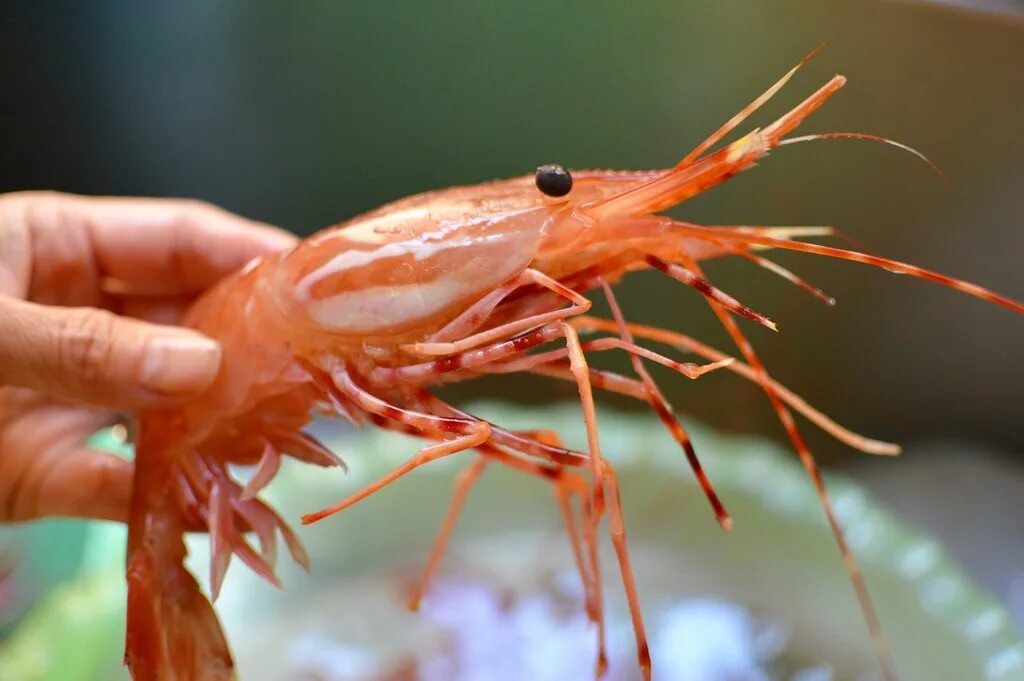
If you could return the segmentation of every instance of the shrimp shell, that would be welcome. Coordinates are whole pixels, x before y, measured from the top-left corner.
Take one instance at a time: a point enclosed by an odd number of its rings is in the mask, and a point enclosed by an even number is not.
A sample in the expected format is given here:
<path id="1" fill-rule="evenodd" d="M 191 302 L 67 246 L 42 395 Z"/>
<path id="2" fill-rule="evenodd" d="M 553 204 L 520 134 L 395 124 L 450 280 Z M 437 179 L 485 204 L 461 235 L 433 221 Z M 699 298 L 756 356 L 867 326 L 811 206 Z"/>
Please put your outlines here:
<path id="1" fill-rule="evenodd" d="M 775 147 L 806 140 L 868 135 L 840 132 L 792 138 L 788 135 L 846 83 L 838 75 L 777 120 L 711 152 L 712 148 L 783 87 L 809 56 L 670 169 L 636 171 L 573 171 L 569 193 L 549 197 L 532 175 L 427 193 L 403 199 L 311 236 L 292 250 L 255 260 L 204 294 L 188 312 L 185 323 L 222 343 L 224 359 L 217 381 L 206 393 L 179 408 L 139 414 L 136 476 L 129 529 L 127 663 L 135 679 L 233 679 L 233 659 L 213 608 L 184 566 L 183 531 L 199 527 L 209 530 L 212 557 L 210 580 L 214 600 L 234 556 L 274 585 L 278 535 L 295 561 L 308 567 L 308 555 L 290 526 L 258 497 L 288 456 L 322 467 L 344 467 L 343 460 L 303 431 L 315 412 L 416 435 L 428 442 L 403 465 L 333 506 L 303 517 L 307 524 L 341 511 L 426 463 L 473 449 L 476 453 L 462 476 L 411 607 L 416 607 L 437 567 L 468 490 L 491 463 L 507 466 L 551 483 L 584 589 L 586 611 L 598 630 L 597 678 L 607 669 L 598 541 L 599 526 L 605 514 L 635 630 L 639 667 L 649 680 L 651 664 L 637 588 L 629 558 L 617 476 L 599 441 L 593 390 L 613 391 L 646 402 L 678 443 L 723 529 L 733 524 L 685 430 L 644 364 L 654 361 L 693 381 L 717 369 L 730 371 L 761 385 L 814 484 L 862 607 L 886 679 L 895 679 L 894 666 L 872 601 L 834 513 L 819 470 L 797 427 L 794 410 L 850 446 L 871 454 L 896 455 L 898 446 L 858 435 L 831 420 L 770 376 L 737 322 L 737 316 L 775 331 L 774 322 L 710 282 L 699 262 L 730 255 L 745 258 L 828 302 L 832 298 L 761 254 L 770 249 L 792 250 L 858 262 L 926 279 L 1022 313 L 1023 305 L 978 286 L 901 262 L 803 240 L 833 234 L 829 227 L 704 227 L 658 215 L 753 166 Z M 567 449 L 554 431 L 513 432 L 449 405 L 429 390 L 442 383 L 522 371 L 573 382 L 578 389 L 588 436 L 586 451 Z M 738 347 L 743 361 L 677 332 L 628 323 L 612 286 L 632 271 L 658 270 L 704 297 Z M 602 351 L 625 352 L 636 377 L 590 368 L 588 355 Z M 699 356 L 706 364 L 680 361 L 638 344 L 638 340 L 662 343 Z M 614 319 L 590 316 L 590 290 L 603 293 Z M 255 473 L 244 487 L 233 478 L 231 465 L 256 465 Z"/>

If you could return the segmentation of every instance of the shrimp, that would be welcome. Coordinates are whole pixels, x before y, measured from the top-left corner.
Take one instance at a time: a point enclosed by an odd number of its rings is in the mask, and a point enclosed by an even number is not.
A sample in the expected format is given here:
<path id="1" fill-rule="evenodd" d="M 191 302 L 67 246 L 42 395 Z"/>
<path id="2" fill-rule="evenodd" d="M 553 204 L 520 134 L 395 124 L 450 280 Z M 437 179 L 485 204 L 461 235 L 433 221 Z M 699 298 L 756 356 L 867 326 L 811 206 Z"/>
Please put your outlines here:
<path id="1" fill-rule="evenodd" d="M 224 362 L 212 388 L 182 407 L 138 414 L 137 463 L 128 539 L 128 623 L 125 660 L 135 679 L 233 679 L 233 658 L 212 605 L 184 566 L 184 531 L 207 530 L 211 547 L 210 592 L 215 601 L 234 556 L 272 584 L 281 585 L 274 571 L 279 535 L 294 560 L 308 568 L 308 555 L 288 523 L 259 498 L 287 455 L 315 466 L 345 468 L 343 460 L 303 431 L 316 413 L 415 435 L 427 441 L 405 464 L 336 504 L 301 518 L 311 524 L 351 506 L 418 468 L 445 457 L 472 452 L 410 605 L 416 609 L 436 569 L 469 491 L 488 466 L 504 465 L 550 483 L 583 587 L 584 604 L 599 641 L 594 673 L 600 678 L 607 666 L 598 538 L 605 515 L 633 623 L 640 669 L 650 679 L 651 661 L 622 516 L 622 489 L 598 436 L 594 390 L 619 393 L 647 403 L 674 438 L 723 529 L 733 522 L 705 472 L 688 434 L 645 366 L 656 362 L 693 381 L 717 369 L 738 374 L 762 387 L 814 485 L 853 584 L 887 680 L 896 677 L 874 606 L 832 507 L 821 474 L 796 424 L 795 411 L 851 447 L 876 455 L 897 455 L 899 447 L 862 436 L 841 426 L 770 376 L 737 322 L 737 316 L 774 331 L 774 322 L 709 282 L 698 263 L 731 255 L 745 258 L 828 302 L 833 299 L 762 254 L 779 248 L 856 262 L 917 276 L 1024 314 L 1024 305 L 975 285 L 894 260 L 805 240 L 838 233 L 823 227 L 702 226 L 661 216 L 661 212 L 724 182 L 783 145 L 815 139 L 870 136 L 841 132 L 793 138 L 788 135 L 846 83 L 837 75 L 777 120 L 713 151 L 708 151 L 782 88 L 802 61 L 672 168 L 646 171 L 567 171 L 559 166 L 543 166 L 533 175 L 425 193 L 403 199 L 313 235 L 291 250 L 256 259 L 206 293 L 188 312 L 184 323 L 222 342 Z M 514 432 L 446 403 L 430 391 L 437 384 L 524 371 L 576 384 L 587 435 L 584 450 L 569 449 L 552 431 Z M 662 272 L 705 298 L 738 347 L 742 360 L 674 331 L 629 323 L 615 297 L 614 284 L 639 269 Z M 590 367 L 588 357 L 604 350 L 627 354 L 635 377 Z M 678 361 L 638 343 L 658 342 L 700 357 L 705 364 Z M 592 317 L 590 291 L 606 296 L 613 319 Z M 230 465 L 255 466 L 244 486 L 232 476 Z"/>

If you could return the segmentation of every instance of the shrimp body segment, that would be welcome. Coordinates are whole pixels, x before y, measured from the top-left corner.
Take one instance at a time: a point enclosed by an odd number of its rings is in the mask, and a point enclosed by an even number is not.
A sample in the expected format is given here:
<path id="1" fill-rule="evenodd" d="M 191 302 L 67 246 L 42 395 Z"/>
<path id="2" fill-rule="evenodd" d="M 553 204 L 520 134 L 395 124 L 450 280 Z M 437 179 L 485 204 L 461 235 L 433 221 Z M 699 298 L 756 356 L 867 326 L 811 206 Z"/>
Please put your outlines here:
<path id="1" fill-rule="evenodd" d="M 896 447 L 849 432 L 768 376 L 736 324 L 736 316 L 773 329 L 772 322 L 705 279 L 698 262 L 738 254 L 763 265 L 770 262 L 752 252 L 772 248 L 800 250 L 906 271 L 1023 312 L 1021 305 L 978 287 L 885 259 L 806 243 L 798 237 L 828 232 L 819 228 L 711 228 L 673 221 L 658 214 L 752 167 L 846 82 L 839 75 L 774 123 L 702 155 L 790 78 L 792 72 L 675 167 L 651 171 L 573 171 L 570 191 L 554 197 L 544 193 L 532 175 L 408 197 L 316 234 L 289 251 L 258 259 L 212 288 L 190 309 L 185 323 L 222 342 L 224 362 L 215 384 L 204 395 L 177 409 L 139 414 L 136 479 L 129 532 L 129 613 L 126 661 L 136 679 L 233 679 L 233 660 L 212 606 L 184 567 L 184 531 L 208 530 L 212 553 L 210 583 L 214 599 L 234 557 L 274 584 L 279 538 L 297 562 L 309 563 L 296 533 L 259 496 L 287 455 L 323 467 L 344 467 L 342 459 L 302 431 L 316 413 L 420 436 L 426 444 L 398 469 L 333 506 L 304 517 L 310 523 L 344 509 L 430 461 L 474 450 L 412 605 L 425 593 L 469 488 L 489 463 L 508 466 L 549 483 L 568 535 L 600 646 L 594 673 L 605 670 L 603 604 L 597 536 L 605 514 L 636 631 L 639 665 L 649 677 L 650 658 L 621 515 L 621 492 L 612 462 L 604 456 L 597 433 L 594 389 L 618 392 L 648 403 L 678 443 L 723 528 L 733 522 L 703 469 L 686 431 L 644 366 L 657 362 L 692 380 L 717 369 L 728 369 L 763 386 L 803 458 L 804 448 L 789 410 L 793 409 L 845 442 L 871 453 L 894 454 Z M 429 391 L 436 384 L 510 372 L 529 372 L 573 382 L 578 388 L 588 435 L 586 451 L 567 449 L 554 432 L 513 432 L 447 404 Z M 697 291 L 719 313 L 746 359 L 745 363 L 680 334 L 629 324 L 614 298 L 613 285 L 631 271 L 655 269 Z M 838 526 L 834 526 L 886 668 L 890 667 L 874 612 Z M 587 356 L 600 351 L 624 352 L 632 361 L 635 378 L 590 368 Z M 701 365 L 677 360 L 639 344 L 651 340 L 677 346 L 708 361 Z M 589 316 L 591 290 L 606 296 L 616 318 L 604 321 Z M 234 478 L 232 464 L 256 467 L 245 486 Z M 777 266 L 768 269 L 816 291 L 789 271 Z M 822 487 L 822 501 L 831 520 L 831 510 Z"/>

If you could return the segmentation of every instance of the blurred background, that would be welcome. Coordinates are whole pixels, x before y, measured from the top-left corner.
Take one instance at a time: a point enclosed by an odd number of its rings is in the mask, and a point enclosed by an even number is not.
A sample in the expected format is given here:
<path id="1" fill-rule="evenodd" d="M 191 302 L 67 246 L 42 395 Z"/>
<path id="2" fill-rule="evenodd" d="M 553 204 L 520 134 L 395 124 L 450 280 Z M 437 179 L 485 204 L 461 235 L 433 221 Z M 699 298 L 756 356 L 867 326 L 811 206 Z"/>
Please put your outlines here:
<path id="1" fill-rule="evenodd" d="M 807 122 L 800 132 L 855 131 L 885 135 L 916 147 L 941 166 L 957 190 L 949 192 L 926 165 L 890 147 L 854 141 L 822 142 L 779 149 L 758 168 L 674 210 L 673 214 L 704 224 L 834 225 L 877 252 L 970 280 L 1024 300 L 1024 133 L 1024 5 L 1018 2 L 955 3 L 779 0 L 736 3 L 589 3 L 585 12 L 558 2 L 337 3 L 266 4 L 194 1 L 154 4 L 112 2 L 5 4 L 0 17 L 0 191 L 40 188 L 94 194 L 196 197 L 305 235 L 388 201 L 424 190 L 531 172 L 540 163 L 560 163 L 568 167 L 668 167 L 816 46 L 827 47 L 742 130 L 770 121 L 838 72 L 849 77 L 849 85 Z M 805 427 L 815 451 L 831 466 L 846 468 L 903 518 L 936 534 L 1024 622 L 1024 423 L 1024 321 L 1005 310 L 929 284 L 854 265 L 788 253 L 776 258 L 839 299 L 832 309 L 747 262 L 710 264 L 707 274 L 722 287 L 779 323 L 779 335 L 747 325 L 751 338 L 774 375 L 845 425 L 907 447 L 901 460 L 868 460 Z M 654 372 L 681 413 L 728 431 L 783 436 L 758 388 L 722 373 L 693 384 Z M 699 295 L 650 273 L 624 282 L 620 299 L 630 320 L 681 329 L 731 353 L 731 346 Z M 453 397 L 498 396 L 530 403 L 572 397 L 571 388 L 538 380 L 506 379 L 453 387 Z"/>

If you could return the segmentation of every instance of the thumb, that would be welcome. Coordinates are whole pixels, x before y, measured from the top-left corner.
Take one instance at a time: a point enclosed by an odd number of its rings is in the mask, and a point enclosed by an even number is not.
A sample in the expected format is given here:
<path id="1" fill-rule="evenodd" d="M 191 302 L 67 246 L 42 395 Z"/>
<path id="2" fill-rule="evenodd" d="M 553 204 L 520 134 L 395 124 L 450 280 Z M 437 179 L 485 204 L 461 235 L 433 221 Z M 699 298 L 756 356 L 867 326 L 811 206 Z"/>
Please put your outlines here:
<path id="1" fill-rule="evenodd" d="M 91 308 L 66 308 L 36 304 L 0 296 L 0 383 L 36 389 L 54 396 L 112 408 L 135 409 L 165 405 L 198 393 L 212 384 L 219 370 L 221 351 L 218 343 L 195 332 L 181 328 L 151 324 Z"/>

